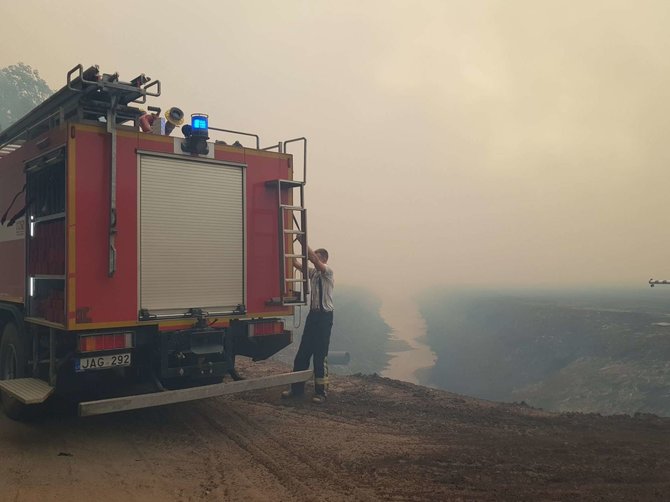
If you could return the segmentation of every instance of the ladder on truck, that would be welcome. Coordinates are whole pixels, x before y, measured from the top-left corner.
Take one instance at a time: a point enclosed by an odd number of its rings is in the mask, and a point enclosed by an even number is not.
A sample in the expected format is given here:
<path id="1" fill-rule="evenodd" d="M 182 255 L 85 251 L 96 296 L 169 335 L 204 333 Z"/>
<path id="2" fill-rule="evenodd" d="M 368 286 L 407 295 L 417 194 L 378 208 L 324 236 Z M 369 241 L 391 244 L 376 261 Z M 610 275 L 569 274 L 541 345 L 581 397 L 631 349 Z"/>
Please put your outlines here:
<path id="1" fill-rule="evenodd" d="M 280 298 L 273 298 L 269 303 L 284 305 L 306 305 L 309 292 L 306 209 L 304 205 L 304 187 L 306 183 L 306 138 L 297 138 L 283 142 L 283 150 L 286 154 L 286 144 L 301 140 L 304 144 L 303 171 L 302 180 L 293 180 L 279 179 L 266 182 L 266 186 L 276 190 L 277 195 L 278 209 L 279 265 L 280 277 L 279 285 L 280 291 Z M 296 259 L 300 259 L 301 265 L 299 270 L 294 267 L 292 261 Z M 298 195 L 296 200 L 294 189 L 297 189 Z M 278 143 L 279 149 L 282 150 L 282 144 Z"/>

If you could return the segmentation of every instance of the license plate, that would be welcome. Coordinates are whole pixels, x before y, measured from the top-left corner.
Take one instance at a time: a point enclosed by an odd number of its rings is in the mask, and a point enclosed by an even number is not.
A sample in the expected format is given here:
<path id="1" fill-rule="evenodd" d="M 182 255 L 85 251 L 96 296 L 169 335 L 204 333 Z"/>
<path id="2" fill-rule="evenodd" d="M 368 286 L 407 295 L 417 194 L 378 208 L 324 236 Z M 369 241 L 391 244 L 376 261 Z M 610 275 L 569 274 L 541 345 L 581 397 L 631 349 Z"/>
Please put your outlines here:
<path id="1" fill-rule="evenodd" d="M 90 370 L 104 369 L 121 366 L 129 366 L 131 363 L 131 353 L 122 353 L 118 354 L 90 357 L 82 358 L 74 360 L 75 367 L 75 371 L 80 372 Z"/>

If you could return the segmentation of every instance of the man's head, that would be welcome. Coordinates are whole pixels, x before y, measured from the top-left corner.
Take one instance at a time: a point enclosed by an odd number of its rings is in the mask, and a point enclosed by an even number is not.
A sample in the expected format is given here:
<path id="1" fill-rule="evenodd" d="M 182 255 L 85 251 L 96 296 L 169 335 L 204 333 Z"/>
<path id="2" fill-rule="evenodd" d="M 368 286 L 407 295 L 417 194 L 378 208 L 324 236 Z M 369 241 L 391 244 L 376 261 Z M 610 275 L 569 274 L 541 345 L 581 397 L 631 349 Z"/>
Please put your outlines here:
<path id="1" fill-rule="evenodd" d="M 317 255 L 322 263 L 327 263 L 329 257 L 328 252 L 325 248 L 320 248 L 314 251 Z"/>

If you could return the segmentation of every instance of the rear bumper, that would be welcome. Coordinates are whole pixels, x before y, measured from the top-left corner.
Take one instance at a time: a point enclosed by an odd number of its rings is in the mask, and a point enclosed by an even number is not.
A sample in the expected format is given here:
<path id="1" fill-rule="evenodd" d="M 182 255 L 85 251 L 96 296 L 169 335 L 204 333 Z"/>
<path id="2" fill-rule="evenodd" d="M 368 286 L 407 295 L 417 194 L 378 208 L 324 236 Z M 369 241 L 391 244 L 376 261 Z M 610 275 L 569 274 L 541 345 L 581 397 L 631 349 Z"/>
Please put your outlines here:
<path id="1" fill-rule="evenodd" d="M 297 372 L 286 373 L 246 380 L 175 390 L 85 402 L 79 403 L 79 416 L 87 416 L 105 414 L 196 400 L 224 395 L 285 385 L 309 380 L 312 376 L 312 370 L 306 370 Z"/>

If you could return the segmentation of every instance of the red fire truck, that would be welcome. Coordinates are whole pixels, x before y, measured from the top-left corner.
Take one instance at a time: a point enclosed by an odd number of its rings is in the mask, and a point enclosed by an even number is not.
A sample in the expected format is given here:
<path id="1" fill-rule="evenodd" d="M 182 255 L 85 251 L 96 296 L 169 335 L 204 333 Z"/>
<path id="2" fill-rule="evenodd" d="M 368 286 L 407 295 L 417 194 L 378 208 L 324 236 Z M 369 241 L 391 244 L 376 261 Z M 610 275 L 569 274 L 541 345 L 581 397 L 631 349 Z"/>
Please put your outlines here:
<path id="1" fill-rule="evenodd" d="M 291 343 L 292 332 L 284 328 L 284 319 L 307 300 L 306 213 L 303 202 L 306 167 L 306 139 L 300 137 L 261 149 L 259 135 L 211 127 L 206 114 L 193 114 L 191 122 L 171 136 L 160 127 L 166 123 L 158 108 L 149 106 L 154 128 L 146 133 L 140 127 L 148 116 L 140 106 L 161 93 L 161 82 L 141 75 L 127 82 L 114 75 L 78 65 L 67 74 L 67 85 L 0 134 L 0 392 L 5 413 L 19 419 L 44 403 L 53 393 L 77 397 L 81 416 L 166 404 L 307 380 L 310 372 L 298 372 L 253 379 L 241 379 L 235 368 L 236 355 L 262 361 Z M 294 176 L 293 158 L 286 146 L 299 147 L 302 167 Z M 172 124 L 179 123 L 180 109 L 167 111 Z M 302 270 L 293 270 L 293 258 L 301 258 Z M 230 137 L 254 143 L 247 148 Z M 209 141 L 215 133 L 224 139 Z"/>

